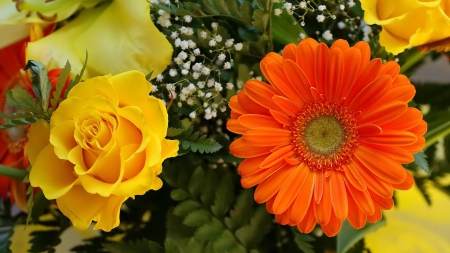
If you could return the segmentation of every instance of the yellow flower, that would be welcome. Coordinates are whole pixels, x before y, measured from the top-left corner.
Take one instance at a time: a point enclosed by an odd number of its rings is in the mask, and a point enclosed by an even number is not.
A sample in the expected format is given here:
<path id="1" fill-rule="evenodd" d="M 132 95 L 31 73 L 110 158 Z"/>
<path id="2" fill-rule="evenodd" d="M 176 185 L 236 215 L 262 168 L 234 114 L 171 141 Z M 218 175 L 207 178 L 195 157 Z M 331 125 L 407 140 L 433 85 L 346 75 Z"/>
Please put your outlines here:
<path id="1" fill-rule="evenodd" d="M 72 66 L 72 70 L 76 73 L 80 72 L 84 62 L 86 51 L 88 52 L 88 62 L 84 78 L 102 75 L 109 73 L 115 74 L 131 70 L 137 70 L 147 74 L 153 71 L 153 77 L 162 72 L 170 62 L 173 50 L 172 46 L 163 35 L 159 32 L 150 19 L 150 4 L 144 0 L 131 1 L 127 0 L 116 0 L 103 4 L 95 8 L 83 11 L 72 21 L 50 35 L 38 41 L 29 43 L 27 49 L 27 58 L 31 60 L 37 60 L 49 68 L 61 68 L 68 59 Z"/>
<path id="2" fill-rule="evenodd" d="M 377 24 L 382 26 L 382 31 L 380 34 L 380 44 L 385 46 L 386 51 L 396 54 L 403 52 L 407 48 L 413 46 L 420 46 L 441 41 L 450 37 L 450 0 L 400 0 L 394 1 L 372 0 L 361 0 L 362 7 L 365 11 L 364 18 L 367 24 Z"/>
<path id="3" fill-rule="evenodd" d="M 39 23 L 58 22 L 66 19 L 78 10 L 85 8 L 91 8 L 104 0 L 59 0 L 55 1 L 41 0 L 23 0 L 19 1 L 9 0 L 0 0 L 0 23 Z"/>
<path id="4" fill-rule="evenodd" d="M 162 172 L 162 163 L 166 158 L 177 156 L 178 141 L 165 140 L 168 124 L 168 116 L 162 101 L 147 94 L 151 91 L 151 85 L 147 82 L 143 73 L 136 71 L 130 71 L 113 76 L 104 76 L 92 78 L 78 84 L 69 92 L 68 96 L 53 113 L 49 125 L 44 119 L 32 124 L 28 136 L 29 140 L 27 155 L 33 167 L 30 173 L 30 182 L 32 186 L 41 188 L 47 199 L 56 199 L 59 208 L 72 222 L 74 226 L 81 230 L 87 229 L 92 220 L 98 221 L 94 229 L 110 230 L 119 225 L 119 211 L 122 204 L 127 198 L 143 194 L 149 190 L 158 190 L 162 185 L 162 181 L 156 176 Z"/>

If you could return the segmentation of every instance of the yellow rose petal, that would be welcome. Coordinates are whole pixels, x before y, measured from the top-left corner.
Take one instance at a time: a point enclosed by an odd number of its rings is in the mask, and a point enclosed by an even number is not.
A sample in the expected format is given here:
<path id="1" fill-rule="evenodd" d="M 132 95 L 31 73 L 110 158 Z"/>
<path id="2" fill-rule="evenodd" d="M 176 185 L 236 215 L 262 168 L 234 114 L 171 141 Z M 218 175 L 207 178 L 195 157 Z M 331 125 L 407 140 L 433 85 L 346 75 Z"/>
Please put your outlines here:
<path id="1" fill-rule="evenodd" d="M 85 100 L 89 100 L 95 96 L 102 96 L 106 99 L 103 103 L 107 102 L 112 104 L 113 106 L 117 106 L 119 101 L 116 92 L 113 87 L 111 82 L 109 81 L 110 75 L 101 76 L 89 79 L 76 85 L 75 87 L 71 89 L 67 97 L 69 98 L 73 97 L 80 98 Z"/>
<path id="2" fill-rule="evenodd" d="M 77 144 L 74 138 L 74 132 L 75 128 L 73 120 L 69 120 L 55 126 L 51 131 L 50 138 L 50 142 L 54 147 L 55 154 L 61 159 L 67 159 L 69 153 L 73 148 L 77 146 Z"/>
<path id="3" fill-rule="evenodd" d="M 40 119 L 31 125 L 29 131 L 27 135 L 28 139 L 28 142 L 26 150 L 26 154 L 30 163 L 35 164 L 37 158 L 40 152 L 47 146 L 49 142 L 50 132 L 50 125 L 44 119 Z"/>
<path id="4" fill-rule="evenodd" d="M 149 122 L 160 122 L 158 123 L 154 123 L 149 126 L 152 132 L 156 134 L 159 139 L 164 139 L 167 133 L 168 119 L 167 110 L 161 100 L 156 98 L 150 95 L 147 100 L 147 106 L 145 110 L 143 110 L 145 116 Z"/>
<path id="5" fill-rule="evenodd" d="M 118 127 L 116 135 L 121 145 L 127 145 L 131 143 L 140 143 L 140 146 L 136 152 L 140 152 L 144 150 L 147 146 L 150 140 L 150 130 L 151 128 L 149 123 L 144 116 L 143 112 L 140 108 L 132 106 L 127 106 L 119 109 L 119 114 L 121 118 L 119 123 L 124 123 Z M 125 139 L 130 138 L 127 140 Z"/>
<path id="6" fill-rule="evenodd" d="M 40 187 L 47 199 L 55 199 L 65 194 L 78 182 L 78 178 L 73 173 L 73 169 L 74 165 L 67 161 L 59 159 L 54 153 L 53 146 L 49 143 L 42 151 L 32 165 L 32 167 L 29 178 L 30 184 L 34 187 Z"/>
<path id="7" fill-rule="evenodd" d="M 119 217 L 120 207 L 127 198 L 112 195 L 109 197 L 102 197 L 96 194 L 89 194 L 80 186 L 74 186 L 68 193 L 57 199 L 58 206 L 62 213 L 70 219 L 75 227 L 80 230 L 86 230 L 94 219 L 98 222 L 94 229 L 101 229 L 108 232 L 119 224 Z"/>
<path id="8" fill-rule="evenodd" d="M 110 80 L 116 90 L 117 94 L 120 94 L 119 99 L 120 106 L 123 107 L 130 105 L 139 106 L 143 111 L 146 104 L 148 95 L 151 90 L 151 86 L 149 82 L 145 79 L 145 75 L 141 72 L 137 71 L 129 71 L 113 76 Z"/>

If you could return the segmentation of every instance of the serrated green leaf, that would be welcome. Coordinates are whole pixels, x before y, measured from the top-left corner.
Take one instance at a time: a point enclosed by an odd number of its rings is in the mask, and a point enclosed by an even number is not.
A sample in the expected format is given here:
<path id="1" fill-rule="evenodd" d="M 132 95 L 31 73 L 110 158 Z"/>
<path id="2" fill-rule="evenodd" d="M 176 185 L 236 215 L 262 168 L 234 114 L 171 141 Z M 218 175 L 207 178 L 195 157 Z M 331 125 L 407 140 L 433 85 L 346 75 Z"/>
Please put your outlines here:
<path id="1" fill-rule="evenodd" d="M 11 90 L 7 90 L 5 94 L 6 95 L 7 103 L 16 108 L 17 109 L 22 110 L 27 112 L 31 112 L 37 114 L 43 114 L 43 112 L 42 108 L 38 103 L 38 101 L 34 98 L 26 91 L 22 89 L 13 89 Z"/>
<path id="2" fill-rule="evenodd" d="M 192 200 L 186 200 L 177 205 L 174 209 L 173 213 L 176 215 L 181 216 L 185 216 L 189 213 L 199 208 L 200 208 L 200 204 Z"/>
<path id="3" fill-rule="evenodd" d="M 34 202 L 32 208 L 32 214 L 30 211 L 30 215 L 34 223 L 38 223 L 39 219 L 40 216 L 44 214 L 49 207 L 51 203 L 51 201 L 47 200 L 44 195 L 41 189 L 39 189 L 39 190 L 34 196 L 33 200 Z"/>
<path id="4" fill-rule="evenodd" d="M 187 150 L 189 149 L 193 152 L 208 153 L 212 153 L 217 151 L 221 149 L 223 147 L 218 142 L 211 138 L 206 138 L 206 136 L 200 136 L 200 132 L 195 132 L 194 134 L 190 135 L 192 132 L 193 127 L 191 127 L 184 132 L 176 137 L 177 140 L 179 140 L 180 145 L 182 149 Z"/>
<path id="5" fill-rule="evenodd" d="M 201 248 L 198 242 L 193 238 L 192 238 L 190 239 L 189 240 L 187 246 L 187 252 L 192 253 L 202 253 Z"/>
<path id="6" fill-rule="evenodd" d="M 233 234 L 228 230 L 225 230 L 223 234 L 217 239 L 213 242 L 214 248 L 218 253 L 232 252 L 236 252 L 237 251 L 232 249 L 237 246 L 237 241 Z M 246 252 L 244 247 L 244 252 Z"/>
<path id="7" fill-rule="evenodd" d="M 376 230 L 380 227 L 386 225 L 386 221 L 383 217 L 381 220 L 376 223 L 368 223 L 362 228 L 358 230 L 354 228 L 349 224 L 347 220 L 344 221 L 341 229 L 337 236 L 337 253 L 345 253 L 350 247 L 361 239 L 366 235 Z"/>
<path id="8" fill-rule="evenodd" d="M 240 19 L 242 18 L 240 10 L 240 8 L 239 4 L 237 0 L 226 0 L 228 8 L 231 13 L 231 15 L 236 17 Z"/>
<path id="9" fill-rule="evenodd" d="M 50 101 L 53 108 L 56 108 L 58 104 L 59 104 L 61 100 L 60 98 L 67 79 L 69 76 L 71 69 L 71 67 L 69 61 L 66 61 L 66 63 L 60 74 L 60 75 L 58 78 L 57 83 L 55 87 L 55 91 L 53 93 L 53 97 Z"/>
<path id="10" fill-rule="evenodd" d="M 234 198 L 234 181 L 233 181 L 231 173 L 226 173 L 221 179 L 219 183 L 219 186 L 215 194 L 214 205 L 210 207 L 212 211 L 215 216 L 220 217 L 224 216 L 228 210 L 230 205 Z"/>
<path id="11" fill-rule="evenodd" d="M 148 241 L 148 244 L 149 252 L 154 253 L 164 253 L 164 248 L 160 245 L 157 243 L 152 241 Z"/>
<path id="12" fill-rule="evenodd" d="M 209 0 L 198 0 L 201 6 L 203 11 L 208 14 L 215 15 L 220 14 L 220 12 L 213 6 Z"/>
<path id="13" fill-rule="evenodd" d="M 245 23 L 249 25 L 251 25 L 253 20 L 252 18 L 253 14 L 253 8 L 251 3 L 246 0 L 243 0 L 241 4 L 241 16 L 242 16 Z"/>
<path id="14" fill-rule="evenodd" d="M 71 80 L 68 87 L 65 91 L 64 95 L 64 99 L 68 97 L 67 96 L 70 91 L 74 86 L 80 82 L 86 68 L 88 59 L 88 52 L 86 51 L 85 57 L 85 61 L 81 70 L 79 74 L 77 74 L 74 80 Z"/>
<path id="15" fill-rule="evenodd" d="M 177 201 L 182 201 L 187 199 L 188 197 L 189 199 L 189 194 L 185 191 L 182 189 L 174 189 L 176 190 L 172 190 L 171 194 L 171 198 Z"/>
<path id="16" fill-rule="evenodd" d="M 427 156 L 423 153 L 425 152 L 420 152 L 413 155 L 415 164 L 423 170 L 428 174 L 430 174 L 429 166 L 427 160 L 426 161 Z"/>
<path id="17" fill-rule="evenodd" d="M 188 189 L 192 196 L 197 197 L 202 191 L 204 186 L 204 182 L 203 180 L 205 175 L 204 171 L 201 166 L 198 166 L 194 171 L 192 174 L 191 178 L 188 185 Z"/>
<path id="18" fill-rule="evenodd" d="M 250 188 L 242 191 L 236 199 L 236 203 L 234 207 L 230 212 L 230 217 L 225 217 L 225 223 L 230 230 L 235 230 L 243 226 L 248 223 L 252 215 L 253 211 L 253 192 Z"/>
<path id="19" fill-rule="evenodd" d="M 186 132 L 186 129 L 178 128 L 169 127 L 167 132 L 167 136 L 169 137 L 173 137 L 178 135 L 184 132 L 185 130 Z"/>
<path id="20" fill-rule="evenodd" d="M 207 223 L 211 221 L 211 214 L 207 211 L 203 209 L 197 209 L 187 215 L 182 223 L 188 226 L 195 227 L 197 227 Z"/>
<path id="21" fill-rule="evenodd" d="M 46 70 L 44 65 L 36 61 L 29 60 L 25 66 L 24 70 L 28 70 L 31 74 L 32 88 L 43 110 L 43 111 L 47 111 L 49 103 L 50 96 L 50 92 L 52 87 L 52 85 L 49 79 L 47 70 Z"/>
<path id="22" fill-rule="evenodd" d="M 272 218 L 270 214 L 266 211 L 265 207 L 260 205 L 256 209 L 252 218 L 249 225 L 243 227 L 236 231 L 236 236 L 242 243 L 247 248 L 253 248 L 263 239 L 265 234 L 271 229 L 271 222 Z"/>
<path id="23" fill-rule="evenodd" d="M 212 222 L 206 224 L 202 226 L 195 232 L 194 237 L 199 240 L 212 240 L 217 238 L 220 237 L 224 230 L 225 230 L 223 226 L 220 221 L 213 217 Z"/>
<path id="24" fill-rule="evenodd" d="M 165 253 L 178 253 L 180 252 L 177 245 L 171 240 L 170 239 L 166 239 L 164 243 L 165 251 Z"/>
<path id="25" fill-rule="evenodd" d="M 254 11 L 252 15 L 252 20 L 253 18 L 252 24 L 255 28 L 262 31 L 266 31 L 268 28 L 269 21 L 270 19 L 270 15 L 266 11 L 259 9 L 258 9 Z"/>
<path id="26" fill-rule="evenodd" d="M 305 253 L 314 253 L 314 247 L 310 244 L 316 239 L 310 235 L 300 233 L 297 228 L 298 227 L 292 227 L 292 228 L 294 235 L 294 240 L 299 249 L 303 251 Z"/>
<path id="27" fill-rule="evenodd" d="M 200 198 L 202 202 L 203 203 L 207 206 L 211 206 L 214 200 L 215 195 L 215 191 L 218 184 L 218 179 L 216 173 L 212 170 L 207 170 L 205 174 L 204 182 L 204 189 L 202 193 Z"/>
<path id="28" fill-rule="evenodd" d="M 230 15 L 231 14 L 229 10 L 227 5 L 229 0 L 228 1 L 222 0 L 211 0 L 212 3 L 217 10 L 222 14 Z M 232 2 L 234 1 L 229 1 Z"/>

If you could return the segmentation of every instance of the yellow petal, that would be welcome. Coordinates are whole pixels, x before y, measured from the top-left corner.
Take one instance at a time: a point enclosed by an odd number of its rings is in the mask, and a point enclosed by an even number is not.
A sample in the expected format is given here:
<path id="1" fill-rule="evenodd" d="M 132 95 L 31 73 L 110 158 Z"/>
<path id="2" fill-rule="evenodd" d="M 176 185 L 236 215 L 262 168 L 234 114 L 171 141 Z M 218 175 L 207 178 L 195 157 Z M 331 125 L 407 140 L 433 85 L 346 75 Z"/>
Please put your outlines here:
<path id="1" fill-rule="evenodd" d="M 105 231 L 109 231 L 118 226 L 120 222 L 119 218 L 120 208 L 123 203 L 128 197 L 123 197 L 112 195 L 108 197 L 102 197 L 96 194 L 89 194 L 80 186 L 75 186 L 66 194 L 58 199 L 57 200 L 58 206 L 62 213 L 70 219 L 75 227 L 80 230 L 86 230 L 94 219 L 97 223 L 93 229 L 101 229 Z"/>
<path id="2" fill-rule="evenodd" d="M 78 179 L 73 173 L 74 165 L 66 160 L 61 160 L 55 155 L 53 146 L 49 143 L 42 151 L 37 158 L 34 164 L 32 164 L 32 168 L 29 176 L 30 184 L 34 187 L 40 187 L 47 199 L 56 199 L 65 194 L 77 183 Z"/>
<path id="3" fill-rule="evenodd" d="M 141 109 L 137 107 L 133 106 L 127 106 L 118 110 L 120 117 L 119 126 L 115 134 L 116 138 L 118 139 L 121 146 L 124 146 L 130 144 L 141 144 L 136 152 L 140 152 L 144 150 L 147 146 L 150 140 L 150 125 L 159 124 L 161 123 L 157 121 L 150 121 L 154 124 L 150 124 L 145 118 Z"/>
<path id="4" fill-rule="evenodd" d="M 450 198 L 441 191 L 437 190 L 432 184 L 428 184 L 427 189 L 432 201 L 432 206 L 428 205 L 417 187 L 415 187 L 407 191 L 396 191 L 396 205 L 393 209 L 383 213 L 386 218 L 387 225 L 366 236 L 365 239 L 365 245 L 374 253 L 389 252 L 413 252 L 434 253 L 447 252 L 450 247 L 450 242 L 447 235 L 450 234 L 450 217 L 447 212 L 450 208 Z"/>
<path id="5" fill-rule="evenodd" d="M 101 96 L 105 98 L 107 103 L 111 103 L 113 106 L 117 106 L 119 101 L 118 102 L 118 97 L 116 92 L 113 87 L 110 81 L 110 75 L 106 75 L 104 76 L 100 76 L 88 79 L 78 84 L 71 89 L 67 97 L 70 98 L 74 97 L 83 99 L 87 101 L 87 100 L 91 99 L 95 96 Z"/>
<path id="6" fill-rule="evenodd" d="M 50 133 L 50 128 L 49 123 L 42 119 L 41 119 L 31 125 L 29 131 L 27 135 L 28 139 L 28 142 L 26 150 L 26 154 L 30 163 L 30 164 L 34 165 L 39 154 L 49 143 Z"/>
<path id="7" fill-rule="evenodd" d="M 147 100 L 147 106 L 143 111 L 144 115 L 147 119 L 151 123 L 149 127 L 152 132 L 156 134 L 159 140 L 164 139 L 167 133 L 168 123 L 168 117 L 167 110 L 161 100 L 156 98 L 150 95 Z"/>
<path id="8" fill-rule="evenodd" d="M 116 74 L 130 70 L 136 70 L 146 73 L 153 72 L 153 77 L 162 72 L 171 61 L 173 48 L 164 36 L 159 32 L 150 19 L 150 4 L 146 1 L 115 0 L 108 4 L 104 4 L 96 8 L 84 11 L 76 18 L 68 24 L 50 35 L 38 41 L 28 44 L 27 53 L 27 58 L 39 61 L 49 68 L 62 67 L 68 58 L 75 73 L 80 71 L 84 61 L 86 50 L 90 53 L 85 78 L 108 73 Z"/>
<path id="9" fill-rule="evenodd" d="M 91 8 L 104 0 L 90 0 L 66 1 L 24 0 L 19 3 L 15 3 L 18 1 L 4 0 L 0 0 L 0 23 L 39 23 L 58 22 L 68 18 L 69 17 L 78 10 L 84 8 Z M 46 17 L 43 20 L 42 17 Z"/>
<path id="10" fill-rule="evenodd" d="M 12 24 L 10 25 L 0 25 L 0 34 L 6 35 L 7 34 L 9 36 L 0 36 L 0 48 L 3 48 L 14 43 L 26 38 L 29 36 L 29 24 Z M 1 5 L 0 7 L 0 13 L 1 11 Z M 0 0 L 1 3 L 2 0 Z"/>
<path id="11" fill-rule="evenodd" d="M 119 95 L 119 101 L 120 107 L 124 107 L 129 105 L 138 106 L 141 110 L 146 104 L 148 95 L 151 91 L 151 87 L 150 83 L 146 80 L 145 76 L 142 72 L 134 71 L 128 71 L 116 75 L 110 78 L 111 83 L 112 83 L 114 88 Z"/>
<path id="12" fill-rule="evenodd" d="M 75 128 L 73 120 L 69 120 L 55 126 L 51 131 L 50 138 L 50 142 L 54 147 L 54 151 L 57 156 L 61 159 L 67 159 L 69 153 L 77 144 L 74 138 L 74 132 Z"/>

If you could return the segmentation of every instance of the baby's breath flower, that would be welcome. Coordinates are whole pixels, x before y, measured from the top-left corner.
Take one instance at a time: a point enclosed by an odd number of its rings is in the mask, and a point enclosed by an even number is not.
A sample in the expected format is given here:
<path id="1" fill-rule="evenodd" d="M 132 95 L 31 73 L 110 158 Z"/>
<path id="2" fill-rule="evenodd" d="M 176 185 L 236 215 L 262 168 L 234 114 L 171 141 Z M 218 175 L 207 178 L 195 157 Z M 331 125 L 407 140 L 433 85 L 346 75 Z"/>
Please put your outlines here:
<path id="1" fill-rule="evenodd" d="M 299 4 L 299 7 L 302 9 L 306 9 L 307 7 L 307 3 L 305 1 L 301 1 Z"/>
<path id="2" fill-rule="evenodd" d="M 347 3 L 350 9 L 351 8 L 354 6 L 355 6 L 355 4 L 353 0 L 349 0 Z"/>
<path id="3" fill-rule="evenodd" d="M 224 61 L 226 59 L 226 55 L 224 53 L 220 53 L 218 57 L 218 58 L 220 61 Z"/>
<path id="4" fill-rule="evenodd" d="M 217 35 L 214 39 L 216 40 L 214 41 L 221 42 L 222 40 L 222 36 L 221 35 Z"/>
<path id="5" fill-rule="evenodd" d="M 192 98 L 188 98 L 186 102 L 187 102 L 188 105 L 192 106 L 194 104 L 194 100 Z"/>
<path id="6" fill-rule="evenodd" d="M 207 67 L 203 67 L 201 71 L 203 73 L 201 74 L 208 75 L 210 74 L 210 69 Z"/>
<path id="7" fill-rule="evenodd" d="M 196 112 L 194 111 L 190 113 L 189 116 L 190 118 L 194 119 L 196 116 Z"/>
<path id="8" fill-rule="evenodd" d="M 216 41 L 217 40 L 213 39 L 209 41 L 209 46 L 213 47 L 216 46 Z"/>
<path id="9" fill-rule="evenodd" d="M 346 26 L 347 25 L 343 22 L 341 21 L 337 23 L 338 28 L 340 29 L 344 29 Z"/>
<path id="10" fill-rule="evenodd" d="M 193 53 L 195 54 L 193 55 L 199 55 L 201 53 L 199 48 L 195 48 L 197 49 L 194 49 Z"/>
<path id="11" fill-rule="evenodd" d="M 292 3 L 287 2 L 285 3 L 284 3 L 283 7 L 287 10 L 291 10 L 292 8 Z"/>
<path id="12" fill-rule="evenodd" d="M 192 49 L 196 48 L 196 43 L 193 41 L 192 40 L 188 40 L 188 47 Z"/>
<path id="13" fill-rule="evenodd" d="M 236 51 L 238 51 L 242 50 L 243 46 L 243 44 L 242 43 L 238 43 L 234 45 Z"/>
<path id="14" fill-rule="evenodd" d="M 178 55 L 178 57 L 184 60 L 186 59 L 188 55 L 187 54 L 185 51 L 181 51 Z"/>
<path id="15" fill-rule="evenodd" d="M 219 92 L 223 90 L 223 88 L 221 84 L 217 82 L 214 84 L 214 86 L 215 90 Z"/>
<path id="16" fill-rule="evenodd" d="M 188 23 L 190 23 L 192 21 L 192 17 L 189 15 L 185 15 L 184 17 L 184 21 Z"/>
<path id="17" fill-rule="evenodd" d="M 207 37 L 207 32 L 203 31 L 200 32 L 200 36 L 202 39 L 206 39 Z"/>
<path id="18" fill-rule="evenodd" d="M 322 34 L 322 38 L 326 39 L 324 40 L 328 40 L 328 41 L 333 39 L 333 36 L 331 32 L 329 31 L 331 30 L 327 30 Z"/>
<path id="19" fill-rule="evenodd" d="M 162 82 L 162 81 L 164 77 L 162 74 L 158 74 L 156 78 L 157 81 Z"/>
<path id="20" fill-rule="evenodd" d="M 156 85 L 152 85 L 152 89 L 151 92 L 153 93 L 158 91 L 158 87 Z"/>
<path id="21" fill-rule="evenodd" d="M 338 7 L 343 11 L 345 9 L 345 5 L 342 4 Z"/>
<path id="22" fill-rule="evenodd" d="M 227 39 L 226 43 L 225 41 L 225 46 L 227 47 L 231 47 L 234 43 L 234 39 Z"/>
<path id="23" fill-rule="evenodd" d="M 169 75 L 173 77 L 177 75 L 178 74 L 176 69 L 170 69 L 169 71 Z"/>
<path id="24" fill-rule="evenodd" d="M 218 25 L 218 23 L 217 22 L 213 22 L 212 21 L 211 26 L 215 31 L 217 29 Z"/>
<path id="25" fill-rule="evenodd" d="M 187 69 L 183 69 L 181 72 L 181 74 L 185 75 L 189 74 L 189 71 Z"/>
<path id="26" fill-rule="evenodd" d="M 181 42 L 180 46 L 182 50 L 186 50 L 187 49 L 189 44 L 188 43 L 186 40 L 185 40 L 181 41 Z"/>
<path id="27" fill-rule="evenodd" d="M 324 5 L 319 5 L 318 8 L 319 11 L 324 11 L 326 8 L 326 6 Z"/>
<path id="28" fill-rule="evenodd" d="M 170 37 L 174 39 L 178 38 L 179 35 L 177 31 L 174 31 L 172 32 Z"/>
<path id="29" fill-rule="evenodd" d="M 201 81 L 198 81 L 200 82 L 196 82 L 198 83 L 196 84 L 199 89 L 203 89 L 205 85 L 205 82 Z"/>
<path id="30" fill-rule="evenodd" d="M 274 10 L 274 15 L 279 16 L 281 15 L 282 11 L 281 9 L 277 8 Z"/>
<path id="31" fill-rule="evenodd" d="M 320 15 L 316 15 L 318 16 L 316 17 L 318 22 L 323 22 L 325 20 L 325 16 L 321 14 Z"/>
<path id="32" fill-rule="evenodd" d="M 178 37 L 175 41 L 175 47 L 180 47 L 181 43 L 181 41 Z"/>
<path id="33" fill-rule="evenodd" d="M 231 63 L 230 62 L 226 62 L 223 67 L 225 69 L 231 69 Z"/>

